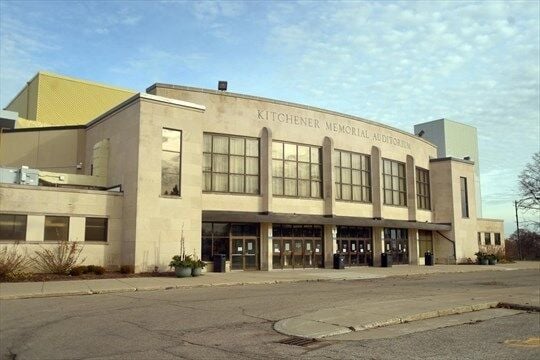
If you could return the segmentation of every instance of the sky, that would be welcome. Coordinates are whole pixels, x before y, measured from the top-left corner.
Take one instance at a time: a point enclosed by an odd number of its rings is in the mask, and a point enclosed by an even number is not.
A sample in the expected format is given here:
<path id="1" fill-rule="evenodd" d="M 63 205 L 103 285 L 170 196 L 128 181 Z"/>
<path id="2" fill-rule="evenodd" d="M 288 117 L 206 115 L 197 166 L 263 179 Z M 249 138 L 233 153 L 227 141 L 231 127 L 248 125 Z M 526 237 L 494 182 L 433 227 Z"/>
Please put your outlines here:
<path id="1" fill-rule="evenodd" d="M 507 235 L 515 230 L 514 200 L 518 199 L 517 176 L 540 148 L 539 47 L 540 1 L 313 1 L 82 1 L 0 1 L 0 106 L 4 107 L 38 71 L 47 71 L 142 92 L 156 82 L 215 89 L 219 80 L 228 80 L 228 91 L 299 103 L 358 116 L 411 132 L 415 123 L 446 118 L 474 126 L 478 129 L 484 218 L 504 218 Z M 519 213 L 524 220 L 535 215 Z"/>

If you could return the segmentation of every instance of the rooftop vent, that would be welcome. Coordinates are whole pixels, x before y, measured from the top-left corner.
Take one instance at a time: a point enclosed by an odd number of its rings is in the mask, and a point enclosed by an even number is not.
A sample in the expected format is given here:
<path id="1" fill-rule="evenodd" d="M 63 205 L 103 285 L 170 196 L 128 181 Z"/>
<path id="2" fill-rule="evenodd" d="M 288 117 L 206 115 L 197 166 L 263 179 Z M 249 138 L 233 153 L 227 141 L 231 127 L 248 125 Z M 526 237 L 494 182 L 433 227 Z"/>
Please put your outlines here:
<path id="1" fill-rule="evenodd" d="M 222 91 L 226 91 L 227 89 L 227 81 L 218 81 L 218 90 Z"/>

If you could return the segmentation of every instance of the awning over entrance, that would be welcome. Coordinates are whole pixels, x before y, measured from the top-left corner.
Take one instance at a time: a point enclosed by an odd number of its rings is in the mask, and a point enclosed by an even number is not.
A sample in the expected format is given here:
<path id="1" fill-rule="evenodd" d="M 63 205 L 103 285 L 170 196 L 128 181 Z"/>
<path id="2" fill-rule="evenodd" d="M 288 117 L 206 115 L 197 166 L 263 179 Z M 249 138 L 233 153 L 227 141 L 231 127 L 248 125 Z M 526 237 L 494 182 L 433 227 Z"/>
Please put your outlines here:
<path id="1" fill-rule="evenodd" d="M 414 229 L 438 231 L 447 231 L 451 230 L 451 224 L 447 223 L 436 223 L 409 221 L 386 219 L 377 219 L 357 217 L 339 216 L 329 216 L 302 214 L 268 213 L 269 214 L 249 212 L 221 211 L 215 211 L 209 210 L 202 212 L 202 220 L 206 222 L 245 222 L 268 223 L 303 224 L 317 224 L 321 225 L 328 224 L 336 225 L 359 226 L 378 227 Z"/>

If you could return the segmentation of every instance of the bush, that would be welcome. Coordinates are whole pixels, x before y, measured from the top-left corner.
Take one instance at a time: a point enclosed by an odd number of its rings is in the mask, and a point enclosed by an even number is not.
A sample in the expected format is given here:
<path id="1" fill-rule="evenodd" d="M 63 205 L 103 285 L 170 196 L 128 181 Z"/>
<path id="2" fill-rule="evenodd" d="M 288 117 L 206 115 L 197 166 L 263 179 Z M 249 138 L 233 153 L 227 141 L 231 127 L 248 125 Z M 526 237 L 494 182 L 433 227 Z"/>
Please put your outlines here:
<path id="1" fill-rule="evenodd" d="M 97 275 L 103 275 L 106 271 L 104 267 L 100 266 L 94 266 L 93 269 L 93 273 Z"/>
<path id="2" fill-rule="evenodd" d="M 73 242 L 60 241 L 54 248 L 50 249 L 40 246 L 41 249 L 35 253 L 35 257 L 33 258 L 39 270 L 45 273 L 61 274 L 65 275 L 70 273 L 70 271 L 85 259 L 79 260 L 80 255 L 83 249 L 84 248 L 77 243 Z"/>
<path id="3" fill-rule="evenodd" d="M 17 243 L 10 250 L 7 246 L 0 248 L 0 281 L 8 280 L 17 278 L 23 275 L 27 271 L 30 266 L 30 260 L 26 253 L 22 254 L 17 251 Z"/>
<path id="4" fill-rule="evenodd" d="M 120 273 L 123 274 L 133 274 L 134 272 L 134 266 L 130 265 L 122 265 L 120 268 Z"/>
<path id="5" fill-rule="evenodd" d="M 87 266 L 76 266 L 71 269 L 69 273 L 72 276 L 80 276 L 80 275 L 88 273 L 88 269 Z"/>

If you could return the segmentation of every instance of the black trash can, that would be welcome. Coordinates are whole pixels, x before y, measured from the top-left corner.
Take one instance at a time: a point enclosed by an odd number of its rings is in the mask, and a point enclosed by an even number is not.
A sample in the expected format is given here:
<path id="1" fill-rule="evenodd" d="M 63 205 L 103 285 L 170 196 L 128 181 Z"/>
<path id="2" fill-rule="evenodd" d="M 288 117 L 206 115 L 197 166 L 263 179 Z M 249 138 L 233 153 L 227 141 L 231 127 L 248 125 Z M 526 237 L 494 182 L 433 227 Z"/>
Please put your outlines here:
<path id="1" fill-rule="evenodd" d="M 333 261 L 334 269 L 344 269 L 344 255 L 342 254 L 336 253 L 335 255 L 334 253 Z"/>
<path id="2" fill-rule="evenodd" d="M 424 256 L 425 258 L 425 266 L 433 266 L 434 264 L 434 256 L 433 254 L 429 252 L 425 252 Z"/>
<path id="3" fill-rule="evenodd" d="M 213 271 L 216 272 L 225 272 L 226 259 L 226 255 L 224 254 L 218 254 L 213 256 Z"/>
<path id="4" fill-rule="evenodd" d="M 381 267 L 392 267 L 393 260 L 392 258 L 392 254 L 390 253 L 382 253 L 381 256 Z"/>

